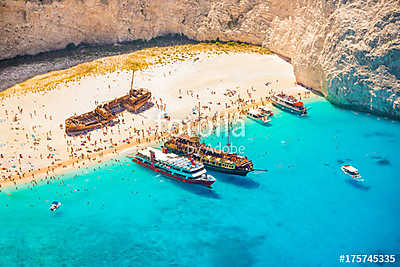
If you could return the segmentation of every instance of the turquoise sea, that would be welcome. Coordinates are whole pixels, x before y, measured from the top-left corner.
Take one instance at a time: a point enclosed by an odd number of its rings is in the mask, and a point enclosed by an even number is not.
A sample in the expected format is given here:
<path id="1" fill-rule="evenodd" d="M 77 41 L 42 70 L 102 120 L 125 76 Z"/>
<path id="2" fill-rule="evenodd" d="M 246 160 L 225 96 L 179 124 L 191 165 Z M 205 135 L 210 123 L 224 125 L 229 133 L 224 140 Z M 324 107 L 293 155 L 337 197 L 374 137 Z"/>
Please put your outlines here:
<path id="1" fill-rule="evenodd" d="M 251 121 L 246 122 L 246 136 L 234 138 L 232 144 L 245 146 L 247 156 L 254 161 L 256 167 L 270 171 L 250 173 L 246 178 L 213 173 L 217 180 L 212 190 L 176 182 L 134 164 L 125 157 L 111 161 L 87 170 L 71 173 L 53 183 L 19 189 L 3 189 L 0 195 L 0 266 L 238 266 L 347 266 L 352 264 L 338 263 L 341 254 L 396 254 L 400 263 L 400 122 L 337 108 L 322 99 L 305 102 L 312 108 L 308 117 L 299 117 L 276 110 L 271 127 L 266 127 Z M 366 180 L 364 185 L 353 184 L 338 168 L 346 162 L 357 167 Z M 63 204 L 57 212 L 49 212 L 49 205 L 52 200 L 60 200 Z M 206 142 L 216 144 L 222 140 L 211 135 Z"/>

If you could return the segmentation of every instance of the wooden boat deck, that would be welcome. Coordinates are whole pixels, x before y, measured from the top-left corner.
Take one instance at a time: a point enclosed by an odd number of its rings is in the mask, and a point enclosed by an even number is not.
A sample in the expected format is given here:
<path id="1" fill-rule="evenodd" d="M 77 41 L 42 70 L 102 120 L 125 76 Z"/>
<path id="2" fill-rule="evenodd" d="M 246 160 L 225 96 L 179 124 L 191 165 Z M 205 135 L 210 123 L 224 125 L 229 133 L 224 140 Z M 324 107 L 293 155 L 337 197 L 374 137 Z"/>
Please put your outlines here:
<path id="1" fill-rule="evenodd" d="M 141 108 L 149 101 L 151 97 L 151 93 L 147 90 L 143 88 L 137 89 L 132 89 L 133 81 L 133 75 L 132 80 L 131 88 L 128 94 L 110 101 L 101 105 L 97 106 L 95 110 L 77 116 L 73 116 L 65 120 L 65 129 L 67 134 L 75 134 L 85 132 L 96 129 L 117 121 L 117 115 L 125 110 L 136 113 L 141 111 Z"/>

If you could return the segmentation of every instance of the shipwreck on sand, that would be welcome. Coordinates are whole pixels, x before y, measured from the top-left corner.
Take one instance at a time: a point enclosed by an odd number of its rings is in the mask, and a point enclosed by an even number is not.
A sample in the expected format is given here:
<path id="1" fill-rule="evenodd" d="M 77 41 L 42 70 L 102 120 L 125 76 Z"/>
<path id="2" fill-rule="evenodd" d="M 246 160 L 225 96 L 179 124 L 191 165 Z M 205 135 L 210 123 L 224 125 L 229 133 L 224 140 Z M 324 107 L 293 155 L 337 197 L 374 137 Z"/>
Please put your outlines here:
<path id="1" fill-rule="evenodd" d="M 128 94 L 118 98 L 114 99 L 96 107 L 94 111 L 75 116 L 70 117 L 65 120 L 65 132 L 69 135 L 84 133 L 110 125 L 116 125 L 119 121 L 117 114 L 126 110 L 130 112 L 137 113 L 141 111 L 143 107 L 147 104 L 151 97 L 151 93 L 147 90 L 142 88 L 133 88 L 134 70 L 132 74 L 131 88 Z"/>

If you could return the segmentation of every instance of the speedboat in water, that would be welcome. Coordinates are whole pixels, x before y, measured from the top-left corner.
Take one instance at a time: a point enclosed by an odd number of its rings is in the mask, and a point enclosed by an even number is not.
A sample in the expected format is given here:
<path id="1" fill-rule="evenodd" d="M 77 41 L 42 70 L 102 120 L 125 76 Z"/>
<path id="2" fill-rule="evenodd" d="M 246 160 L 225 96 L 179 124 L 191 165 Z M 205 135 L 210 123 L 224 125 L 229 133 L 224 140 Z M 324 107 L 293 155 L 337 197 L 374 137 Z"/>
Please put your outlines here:
<path id="1" fill-rule="evenodd" d="M 364 180 L 361 176 L 357 169 L 354 167 L 350 165 L 344 165 L 340 167 L 343 172 L 348 175 L 352 177 L 352 179 L 356 181 L 363 182 Z"/>
<path id="2" fill-rule="evenodd" d="M 302 102 L 298 100 L 292 96 L 286 95 L 282 93 L 274 95 L 270 98 L 271 100 L 273 105 L 283 110 L 288 111 L 297 115 L 306 115 L 307 113 L 307 109 Z"/>
<path id="3" fill-rule="evenodd" d="M 179 156 L 172 153 L 167 153 L 167 149 L 164 147 L 162 151 L 148 146 L 146 149 L 141 150 L 133 157 L 132 161 L 147 168 L 165 175 L 176 180 L 188 183 L 203 185 L 209 187 L 217 180 L 213 176 L 208 174 L 204 166 L 201 162 L 192 160 L 190 157 Z"/>
<path id="4" fill-rule="evenodd" d="M 57 201 L 53 201 L 50 207 L 51 212 L 52 211 L 56 211 L 61 205 L 61 202 Z"/>
<path id="5" fill-rule="evenodd" d="M 271 120 L 268 116 L 261 111 L 253 109 L 249 109 L 247 112 L 247 117 L 257 122 L 265 125 L 266 124 L 270 122 Z"/>

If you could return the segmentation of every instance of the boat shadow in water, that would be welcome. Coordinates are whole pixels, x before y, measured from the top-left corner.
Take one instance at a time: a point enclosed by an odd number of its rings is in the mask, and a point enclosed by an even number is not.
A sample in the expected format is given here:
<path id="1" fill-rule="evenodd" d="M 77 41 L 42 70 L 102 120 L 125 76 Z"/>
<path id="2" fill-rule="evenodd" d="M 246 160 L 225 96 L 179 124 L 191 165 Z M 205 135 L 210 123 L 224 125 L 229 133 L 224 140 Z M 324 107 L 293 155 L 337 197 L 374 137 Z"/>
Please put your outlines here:
<path id="1" fill-rule="evenodd" d="M 57 211 L 50 211 L 51 215 L 51 216 L 56 217 L 62 217 L 63 216 L 63 212 L 61 211 L 55 210 Z"/>
<path id="2" fill-rule="evenodd" d="M 345 182 L 352 186 L 356 188 L 364 191 L 368 191 L 371 187 L 372 186 L 367 185 L 363 182 L 359 182 L 351 179 L 346 179 Z"/>
<path id="3" fill-rule="evenodd" d="M 301 115 L 291 112 L 279 109 L 280 108 L 275 108 L 285 114 L 288 114 L 290 116 L 296 117 L 300 119 L 307 120 L 311 119 L 309 112 L 308 114 Z M 309 109 L 311 110 L 311 106 Z"/>
<path id="4" fill-rule="evenodd" d="M 244 176 L 233 175 L 212 171 L 210 169 L 209 173 L 213 175 L 216 179 L 216 183 L 221 182 L 227 183 L 248 189 L 255 189 L 257 188 L 261 185 L 248 177 Z"/>
<path id="5" fill-rule="evenodd" d="M 201 185 L 192 184 L 180 182 L 172 180 L 169 179 L 169 183 L 186 191 L 193 194 L 203 197 L 214 199 L 221 199 L 221 196 L 214 190 L 216 189 L 206 187 Z"/>

